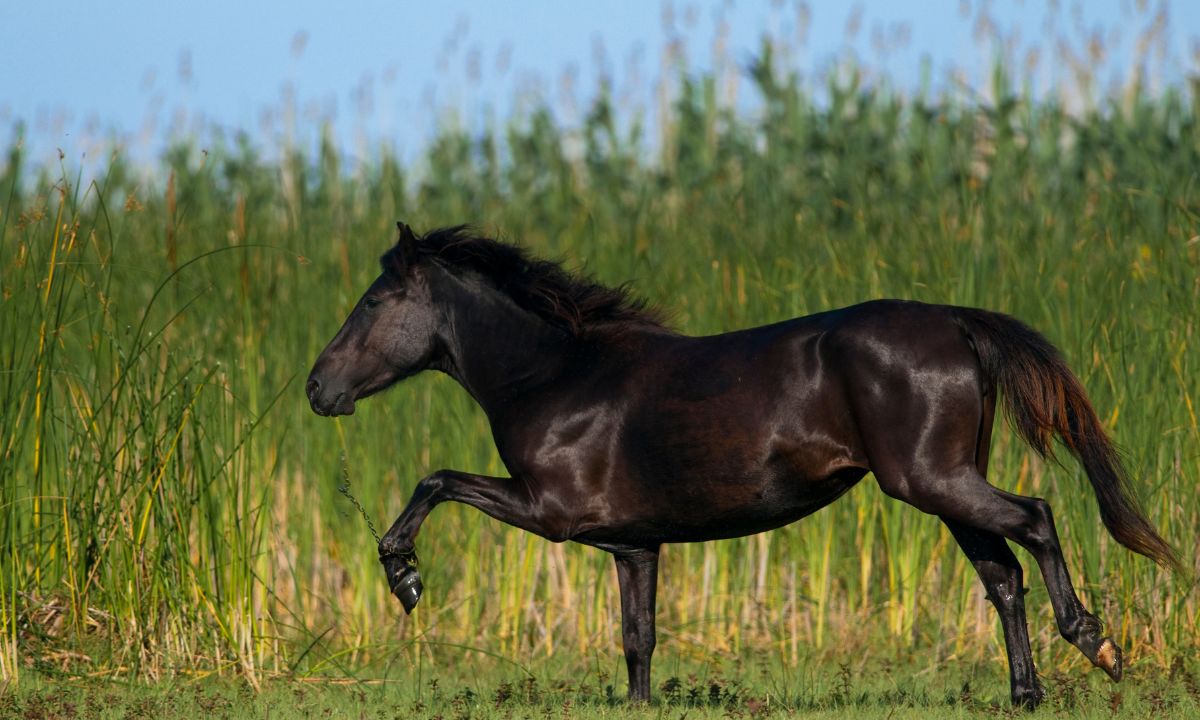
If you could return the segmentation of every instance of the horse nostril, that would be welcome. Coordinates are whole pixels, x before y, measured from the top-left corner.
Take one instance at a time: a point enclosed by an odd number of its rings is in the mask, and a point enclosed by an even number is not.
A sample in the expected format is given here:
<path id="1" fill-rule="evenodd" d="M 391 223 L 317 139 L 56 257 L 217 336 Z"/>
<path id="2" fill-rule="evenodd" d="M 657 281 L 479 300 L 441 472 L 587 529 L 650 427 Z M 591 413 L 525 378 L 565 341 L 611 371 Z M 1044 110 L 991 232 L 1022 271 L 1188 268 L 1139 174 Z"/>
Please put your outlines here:
<path id="1" fill-rule="evenodd" d="M 320 391 L 320 382 L 315 378 L 310 378 L 306 385 L 306 392 L 307 396 L 310 400 Z"/>

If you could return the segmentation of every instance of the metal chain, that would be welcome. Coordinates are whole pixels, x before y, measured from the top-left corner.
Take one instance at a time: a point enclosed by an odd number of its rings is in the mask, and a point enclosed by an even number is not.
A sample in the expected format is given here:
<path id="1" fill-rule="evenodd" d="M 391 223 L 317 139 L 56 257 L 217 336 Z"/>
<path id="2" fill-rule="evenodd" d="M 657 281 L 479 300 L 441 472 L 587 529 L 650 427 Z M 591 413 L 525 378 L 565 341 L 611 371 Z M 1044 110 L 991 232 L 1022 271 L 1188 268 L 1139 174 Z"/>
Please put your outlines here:
<path id="1" fill-rule="evenodd" d="M 350 501 L 359 512 L 365 521 L 369 529 L 377 544 L 380 542 L 380 537 L 368 514 L 363 506 L 351 492 L 350 485 L 350 478 L 347 455 L 343 448 L 340 455 L 341 466 L 342 468 L 343 484 L 338 487 L 338 491 Z"/>

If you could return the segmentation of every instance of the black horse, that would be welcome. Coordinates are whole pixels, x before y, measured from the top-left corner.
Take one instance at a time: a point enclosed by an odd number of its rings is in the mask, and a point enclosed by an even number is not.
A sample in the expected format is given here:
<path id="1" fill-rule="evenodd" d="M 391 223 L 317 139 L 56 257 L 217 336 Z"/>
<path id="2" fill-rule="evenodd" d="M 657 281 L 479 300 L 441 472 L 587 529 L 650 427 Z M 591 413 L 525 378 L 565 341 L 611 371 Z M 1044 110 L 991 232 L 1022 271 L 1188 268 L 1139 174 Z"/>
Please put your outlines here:
<path id="1" fill-rule="evenodd" d="M 305 388 L 313 410 L 320 415 L 353 414 L 355 402 L 425 369 L 438 369 L 456 379 L 486 411 L 498 450 L 511 479 L 442 469 L 420 481 L 409 503 L 378 546 L 392 591 L 410 612 L 422 591 L 413 543 L 424 519 L 439 502 L 456 501 L 555 542 L 573 540 L 613 553 L 619 577 L 630 699 L 649 699 L 659 547 L 664 543 L 701 541 L 747 535 L 783 526 L 832 503 L 870 471 L 884 492 L 942 520 L 975 567 L 1002 621 L 1014 704 L 1034 707 L 1044 695 L 1035 676 L 1023 603 L 1022 569 L 1005 540 L 1012 540 L 1033 554 L 1044 577 L 1061 635 L 1116 681 L 1122 676 L 1122 652 L 1075 595 L 1047 502 L 998 490 L 985 480 L 998 388 L 1017 431 L 1042 455 L 1050 453 L 1056 435 L 1084 466 L 1099 503 L 1103 523 L 1119 543 L 1166 566 L 1179 567 L 1174 552 L 1145 519 L 1125 486 L 1125 473 L 1077 379 L 1047 339 L 1015 319 L 984 310 L 883 300 L 717 336 L 691 338 L 668 329 L 655 312 L 621 288 L 607 288 L 517 248 L 455 227 L 418 236 L 399 222 L 400 241 L 381 258 L 382 270 L 315 364 Z"/>

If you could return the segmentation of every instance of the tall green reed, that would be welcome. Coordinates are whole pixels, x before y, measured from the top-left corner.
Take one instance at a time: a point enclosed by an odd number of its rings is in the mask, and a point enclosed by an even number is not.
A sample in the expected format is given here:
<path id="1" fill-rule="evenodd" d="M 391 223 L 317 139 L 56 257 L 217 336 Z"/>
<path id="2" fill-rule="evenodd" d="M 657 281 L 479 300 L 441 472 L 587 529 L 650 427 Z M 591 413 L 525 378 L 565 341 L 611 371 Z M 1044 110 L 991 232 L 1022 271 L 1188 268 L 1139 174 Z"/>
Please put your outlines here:
<path id="1" fill-rule="evenodd" d="M 269 163 L 250 144 L 176 145 L 163 158 L 161 183 L 143 180 L 117 156 L 94 183 L 31 174 L 14 148 L 0 188 L 6 198 L 0 242 L 2 579 L 0 671 L 11 678 L 24 667 L 128 675 L 237 672 L 255 682 L 265 673 L 385 673 L 390 663 L 439 661 L 475 649 L 524 663 L 548 655 L 619 647 L 619 609 L 612 563 L 598 550 L 545 543 L 458 506 L 439 507 L 419 538 L 429 597 L 409 619 L 388 596 L 367 527 L 336 489 L 348 471 L 357 497 L 382 528 L 399 512 L 417 479 L 443 466 L 503 475 L 483 414 L 444 376 L 412 379 L 336 425 L 308 413 L 298 380 L 371 278 L 397 218 L 421 228 L 469 221 L 615 283 L 630 280 L 688 333 L 720 332 L 883 296 L 983 306 L 1009 312 L 1040 328 L 1062 347 L 1128 459 L 1155 523 L 1186 550 L 1199 523 L 1196 337 L 1200 255 L 1194 186 L 1200 151 L 1193 95 L 1135 96 L 1125 107 L 1077 114 L 997 86 L 993 105 L 870 89 L 841 69 L 817 89 L 777 72 L 768 55 L 750 69 L 762 109 L 749 117 L 717 102 L 713 78 L 689 78 L 666 113 L 658 159 L 648 162 L 639 126 L 616 123 L 613 100 L 602 92 L 579 129 L 562 127 L 548 109 L 475 135 L 446 127 L 415 168 L 387 153 L 351 172 L 328 140 Z M 828 510 L 769 535 L 666 550 L 659 619 L 664 651 L 700 655 L 767 648 L 795 660 L 799 643 L 832 649 L 931 646 L 943 654 L 999 654 L 1000 637 L 972 570 L 938 522 L 881 495 L 869 478 Z M 1003 428 L 993 442 L 991 480 L 1001 487 L 1050 499 L 1081 594 L 1138 654 L 1159 660 L 1194 649 L 1200 618 L 1195 591 L 1110 542 L 1078 466 L 1040 463 Z M 1034 566 L 1026 558 L 1030 619 L 1042 639 L 1054 624 Z M 1079 664 L 1066 644 L 1038 641 L 1041 663 Z"/>

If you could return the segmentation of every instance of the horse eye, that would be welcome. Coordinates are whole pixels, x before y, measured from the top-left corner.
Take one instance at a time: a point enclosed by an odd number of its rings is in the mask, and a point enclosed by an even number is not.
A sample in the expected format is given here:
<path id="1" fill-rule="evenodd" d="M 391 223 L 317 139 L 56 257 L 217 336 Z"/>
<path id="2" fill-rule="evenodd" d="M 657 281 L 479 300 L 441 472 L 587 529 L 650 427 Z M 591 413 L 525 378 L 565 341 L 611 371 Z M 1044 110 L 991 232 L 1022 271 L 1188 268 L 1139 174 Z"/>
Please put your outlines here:
<path id="1" fill-rule="evenodd" d="M 379 305 L 381 301 L 378 297 L 366 297 L 363 301 L 363 306 L 367 309 L 371 309 Z"/>

